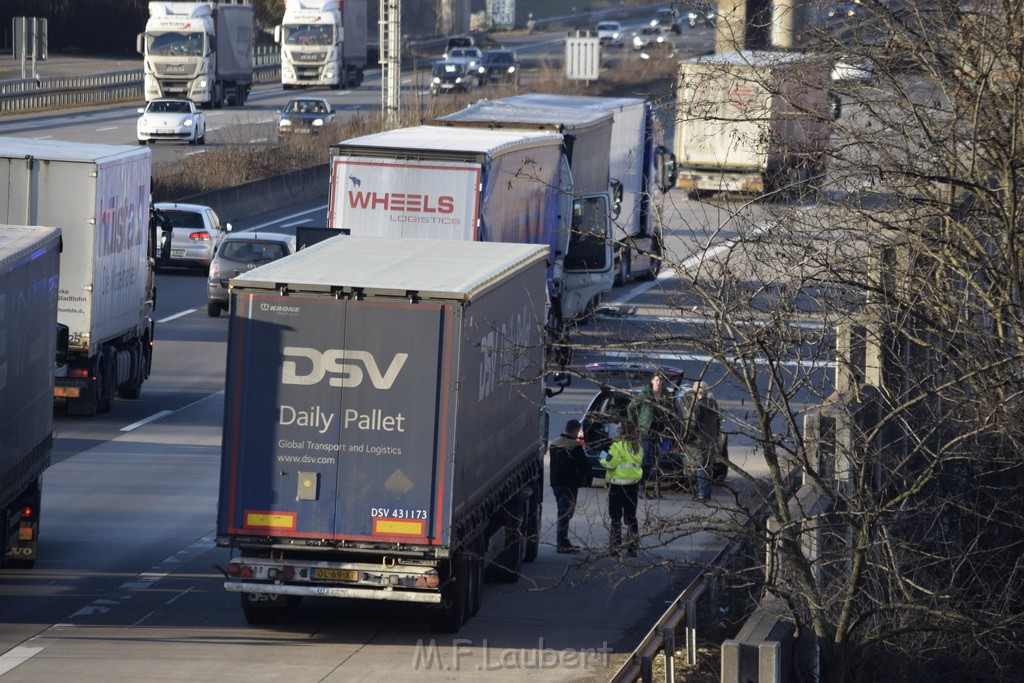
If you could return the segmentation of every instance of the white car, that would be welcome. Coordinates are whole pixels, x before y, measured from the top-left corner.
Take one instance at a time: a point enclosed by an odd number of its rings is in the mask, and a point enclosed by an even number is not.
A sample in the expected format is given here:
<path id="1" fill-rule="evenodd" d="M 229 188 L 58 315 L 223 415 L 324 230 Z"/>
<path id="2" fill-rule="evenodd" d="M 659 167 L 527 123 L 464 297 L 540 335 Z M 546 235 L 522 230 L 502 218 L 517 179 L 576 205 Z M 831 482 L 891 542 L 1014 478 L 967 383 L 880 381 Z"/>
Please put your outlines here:
<path id="1" fill-rule="evenodd" d="M 157 242 L 158 246 L 156 264 L 158 270 L 167 267 L 184 267 L 201 269 L 206 273 L 215 255 L 218 247 L 232 227 L 230 223 L 222 225 L 221 220 L 213 209 L 207 206 L 194 204 L 168 202 L 155 204 L 154 209 L 165 217 L 172 227 L 170 232 L 158 227 Z"/>
<path id="2" fill-rule="evenodd" d="M 600 44 L 618 47 L 623 47 L 625 42 L 624 38 L 625 32 L 619 22 L 611 21 L 603 21 L 597 24 L 596 28 Z"/>
<path id="3" fill-rule="evenodd" d="M 864 84 L 871 84 L 875 77 L 873 64 L 868 58 L 853 56 L 842 56 L 834 64 L 831 75 L 832 82 L 856 82 Z"/>
<path id="4" fill-rule="evenodd" d="M 160 140 L 186 141 L 190 144 L 206 144 L 206 124 L 204 115 L 190 99 L 157 99 L 150 102 L 143 108 L 137 109 L 141 115 L 137 122 L 137 136 L 140 146 Z"/>

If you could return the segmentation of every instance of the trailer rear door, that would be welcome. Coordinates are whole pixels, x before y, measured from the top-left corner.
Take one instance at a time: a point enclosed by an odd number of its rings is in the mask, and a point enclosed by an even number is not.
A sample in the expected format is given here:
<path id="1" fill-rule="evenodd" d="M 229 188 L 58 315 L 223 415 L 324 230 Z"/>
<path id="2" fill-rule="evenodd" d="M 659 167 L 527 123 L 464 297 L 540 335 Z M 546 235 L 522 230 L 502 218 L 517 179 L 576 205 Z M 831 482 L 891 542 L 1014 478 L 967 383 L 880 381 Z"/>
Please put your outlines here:
<path id="1" fill-rule="evenodd" d="M 236 291 L 230 328 L 222 479 L 218 531 L 223 534 L 319 539 L 447 544 L 450 509 L 451 472 L 444 454 L 454 452 L 455 361 L 458 344 L 451 307 L 438 304 L 348 300 L 241 292 Z"/>

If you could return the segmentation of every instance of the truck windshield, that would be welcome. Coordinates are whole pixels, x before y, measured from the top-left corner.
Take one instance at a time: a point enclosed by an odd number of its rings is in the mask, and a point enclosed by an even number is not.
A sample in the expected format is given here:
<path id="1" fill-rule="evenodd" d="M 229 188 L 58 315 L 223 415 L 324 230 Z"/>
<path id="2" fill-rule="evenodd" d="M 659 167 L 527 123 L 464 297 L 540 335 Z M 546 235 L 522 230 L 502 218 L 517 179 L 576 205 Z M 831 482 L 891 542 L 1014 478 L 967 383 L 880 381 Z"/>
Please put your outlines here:
<path id="1" fill-rule="evenodd" d="M 293 25 L 285 26 L 285 36 L 284 40 L 286 44 L 302 46 L 306 45 L 325 46 L 333 45 L 334 32 L 334 27 L 329 25 L 299 24 Z"/>
<path id="2" fill-rule="evenodd" d="M 565 270 L 603 270 L 607 268 L 606 257 L 608 249 L 606 229 L 608 222 L 606 201 L 601 197 L 585 197 L 574 201 L 570 239 L 564 263 Z"/>
<path id="3" fill-rule="evenodd" d="M 159 34 L 148 34 L 149 45 L 148 49 L 150 55 L 159 56 L 187 56 L 201 57 L 204 53 L 204 34 L 194 32 L 186 33 L 171 32 Z"/>

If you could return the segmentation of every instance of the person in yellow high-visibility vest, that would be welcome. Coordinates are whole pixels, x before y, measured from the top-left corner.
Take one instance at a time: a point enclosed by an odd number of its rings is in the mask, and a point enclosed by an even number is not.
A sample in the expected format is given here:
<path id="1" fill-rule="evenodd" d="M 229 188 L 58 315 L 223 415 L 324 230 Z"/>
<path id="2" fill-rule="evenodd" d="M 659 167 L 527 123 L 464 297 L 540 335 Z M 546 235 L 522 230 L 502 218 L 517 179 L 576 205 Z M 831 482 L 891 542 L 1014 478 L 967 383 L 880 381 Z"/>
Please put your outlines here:
<path id="1" fill-rule="evenodd" d="M 625 421 L 620 426 L 619 432 L 610 446 L 606 455 L 599 462 L 607 471 L 605 480 L 609 490 L 608 505 L 611 520 L 610 537 L 610 553 L 619 554 L 622 544 L 621 527 L 624 520 L 627 527 L 627 552 L 630 557 L 636 557 L 639 545 L 639 531 L 637 517 L 637 505 L 639 485 L 643 475 L 642 467 L 644 454 L 637 427 L 633 422 Z"/>

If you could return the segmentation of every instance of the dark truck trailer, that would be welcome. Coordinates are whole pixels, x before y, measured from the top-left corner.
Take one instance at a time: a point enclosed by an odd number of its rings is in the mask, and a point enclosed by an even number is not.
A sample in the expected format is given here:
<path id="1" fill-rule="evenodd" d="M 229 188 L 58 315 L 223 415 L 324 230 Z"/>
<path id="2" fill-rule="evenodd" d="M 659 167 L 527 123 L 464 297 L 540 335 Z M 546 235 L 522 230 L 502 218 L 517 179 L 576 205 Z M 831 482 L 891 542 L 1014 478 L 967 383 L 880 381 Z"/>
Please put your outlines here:
<path id="1" fill-rule="evenodd" d="M 271 623 L 299 597 L 312 596 L 402 601 L 429 604 L 433 629 L 454 632 L 479 609 L 483 579 L 516 582 L 522 563 L 537 557 L 546 437 L 543 379 L 547 246 L 485 242 L 339 236 L 231 280 L 225 420 L 217 544 L 235 549 L 226 573 L 225 589 L 240 593 L 243 610 L 249 623 Z"/>
<path id="2" fill-rule="evenodd" d="M 0 225 L 0 380 L 0 517 L 3 523 L 0 538 L 0 557 L 6 565 L 29 567 L 36 562 L 41 504 L 41 475 L 49 465 L 52 445 L 54 362 L 56 352 L 58 291 L 61 243 L 61 231 L 51 228 Z"/>

